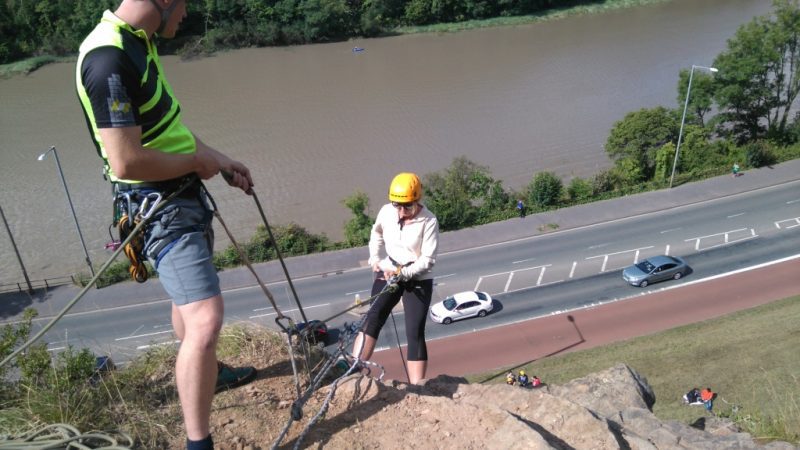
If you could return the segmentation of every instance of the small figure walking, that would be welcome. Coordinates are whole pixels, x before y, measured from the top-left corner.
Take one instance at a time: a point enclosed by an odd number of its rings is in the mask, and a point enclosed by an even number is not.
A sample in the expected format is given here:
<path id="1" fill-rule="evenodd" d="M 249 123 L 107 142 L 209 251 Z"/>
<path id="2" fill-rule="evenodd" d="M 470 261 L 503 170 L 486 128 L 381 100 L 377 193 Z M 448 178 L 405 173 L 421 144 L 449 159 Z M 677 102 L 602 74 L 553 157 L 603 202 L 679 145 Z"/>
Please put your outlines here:
<path id="1" fill-rule="evenodd" d="M 732 177 L 736 178 L 737 177 L 739 176 L 740 168 L 740 167 L 737 162 L 733 164 L 732 173 Z"/>
<path id="2" fill-rule="evenodd" d="M 517 202 L 516 209 L 518 210 L 520 219 L 525 217 L 525 206 L 521 198 Z"/>

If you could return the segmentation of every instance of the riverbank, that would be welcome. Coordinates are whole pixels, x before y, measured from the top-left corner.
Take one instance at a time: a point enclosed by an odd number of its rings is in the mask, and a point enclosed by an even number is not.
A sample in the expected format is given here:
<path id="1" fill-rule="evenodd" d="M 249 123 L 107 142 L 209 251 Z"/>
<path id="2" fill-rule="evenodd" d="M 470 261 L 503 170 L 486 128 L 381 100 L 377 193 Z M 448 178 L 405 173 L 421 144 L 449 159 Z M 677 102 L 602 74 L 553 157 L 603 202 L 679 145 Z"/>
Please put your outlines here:
<path id="1" fill-rule="evenodd" d="M 507 17 L 498 17 L 480 20 L 470 20 L 461 22 L 443 23 L 420 26 L 400 26 L 386 33 L 379 37 L 425 33 L 451 33 L 481 28 L 525 25 L 529 24 L 562 19 L 571 16 L 603 13 L 610 11 L 672 1 L 673 0 L 607 0 L 601 4 L 583 5 L 561 8 L 556 8 L 531 15 Z M 26 75 L 49 63 L 70 62 L 77 60 L 75 56 L 62 57 L 53 55 L 40 55 L 11 63 L 0 65 L 0 78 L 8 78 L 21 75 Z M 358 35 L 349 39 L 358 39 Z"/>

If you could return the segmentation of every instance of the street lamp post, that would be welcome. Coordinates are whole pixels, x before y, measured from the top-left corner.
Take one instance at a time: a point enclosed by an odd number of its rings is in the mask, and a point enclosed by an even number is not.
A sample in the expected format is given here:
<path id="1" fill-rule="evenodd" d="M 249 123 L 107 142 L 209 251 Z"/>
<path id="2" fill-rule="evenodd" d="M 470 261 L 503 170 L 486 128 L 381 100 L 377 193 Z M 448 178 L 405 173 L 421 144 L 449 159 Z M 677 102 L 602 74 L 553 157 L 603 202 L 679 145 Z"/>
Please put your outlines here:
<path id="1" fill-rule="evenodd" d="M 89 267 L 92 277 L 94 277 L 95 273 L 84 241 L 71 199 L 63 173 L 55 146 L 51 146 L 50 149 L 38 156 L 38 160 L 41 161 L 45 160 L 50 152 L 53 153 L 62 183 L 74 222 L 86 259 L 86 262 Z"/>
<path id="2" fill-rule="evenodd" d="M 718 72 L 718 68 L 692 65 L 689 79 L 685 101 L 677 143 L 670 180 L 669 188 L 672 188 L 678 159 L 682 135 L 688 104 L 694 69 L 705 69 L 712 73 Z"/>

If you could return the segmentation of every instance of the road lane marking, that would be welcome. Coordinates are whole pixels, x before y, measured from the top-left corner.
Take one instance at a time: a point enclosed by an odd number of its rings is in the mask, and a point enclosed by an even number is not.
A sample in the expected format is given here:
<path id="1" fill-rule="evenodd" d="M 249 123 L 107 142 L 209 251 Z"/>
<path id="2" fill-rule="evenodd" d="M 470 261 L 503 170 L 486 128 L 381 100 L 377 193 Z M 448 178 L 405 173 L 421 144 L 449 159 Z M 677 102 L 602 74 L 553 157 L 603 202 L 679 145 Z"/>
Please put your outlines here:
<path id="1" fill-rule="evenodd" d="M 800 217 L 797 218 L 787 219 L 775 222 L 775 226 L 779 229 L 783 228 L 784 229 L 790 229 L 795 227 L 800 226 Z M 783 227 L 780 225 L 785 222 L 795 222 L 793 223 L 795 224 Z"/>
<path id="2" fill-rule="evenodd" d="M 272 312 L 270 313 L 263 314 L 251 316 L 248 318 L 251 319 L 270 316 L 277 315 L 277 312 Z M 305 308 L 305 310 L 308 310 L 320 307 L 329 306 L 330 304 L 331 303 L 327 303 L 323 304 L 310 306 Z M 288 313 L 298 311 L 300 310 L 296 308 L 294 309 L 287 310 L 285 311 L 281 311 L 284 313 Z M 254 312 L 256 311 L 255 309 Z"/>
<path id="3" fill-rule="evenodd" d="M 600 255 L 591 256 L 584 259 L 588 260 L 602 257 L 603 261 L 600 272 L 602 273 L 606 271 L 609 256 L 614 256 L 627 253 L 634 252 L 634 263 L 636 263 L 638 259 L 641 250 L 646 250 L 654 247 L 652 246 L 643 247 L 634 249 L 625 250 L 617 252 Z"/>
<path id="4" fill-rule="evenodd" d="M 143 333 L 145 334 L 126 336 L 128 337 L 115 338 L 114 341 L 121 341 L 140 338 L 153 336 L 160 335 L 168 333 L 172 333 L 172 330 L 167 330 L 158 332 L 150 333 Z"/>
<path id="5" fill-rule="evenodd" d="M 532 261 L 536 260 L 536 258 L 530 258 L 528 259 L 521 260 L 515 261 L 513 261 L 512 264 L 517 264 Z"/>
<path id="6" fill-rule="evenodd" d="M 574 275 L 575 270 L 577 265 L 577 261 L 573 261 L 573 263 L 570 271 L 569 278 L 572 279 Z"/>
<path id="7" fill-rule="evenodd" d="M 509 276 L 505 285 L 504 290 L 503 292 L 507 292 L 510 284 L 513 278 L 514 272 L 511 272 Z"/>
<path id="8" fill-rule="evenodd" d="M 136 347 L 136 350 L 143 350 L 148 349 L 152 347 L 162 347 L 168 345 L 173 345 L 180 342 L 181 341 L 176 339 L 176 340 L 159 343 L 143 345 Z"/>
<path id="9" fill-rule="evenodd" d="M 664 234 L 669 233 L 675 231 L 681 230 L 683 228 L 681 227 L 676 227 L 678 228 L 674 228 L 661 231 L 660 234 Z"/>
<path id="10" fill-rule="evenodd" d="M 757 238 L 758 236 L 752 228 L 742 228 L 738 229 L 709 235 L 686 239 L 685 242 L 695 241 L 695 251 L 701 251 L 700 244 L 703 239 L 713 238 L 723 236 L 723 243 L 708 246 L 703 248 L 703 250 L 710 249 L 743 241 Z M 750 235 L 739 239 L 731 239 L 730 235 L 734 233 L 747 232 L 749 229 Z"/>
<path id="11" fill-rule="evenodd" d="M 742 216 L 746 213 L 740 213 L 736 214 L 727 216 L 728 219 L 737 217 Z"/>

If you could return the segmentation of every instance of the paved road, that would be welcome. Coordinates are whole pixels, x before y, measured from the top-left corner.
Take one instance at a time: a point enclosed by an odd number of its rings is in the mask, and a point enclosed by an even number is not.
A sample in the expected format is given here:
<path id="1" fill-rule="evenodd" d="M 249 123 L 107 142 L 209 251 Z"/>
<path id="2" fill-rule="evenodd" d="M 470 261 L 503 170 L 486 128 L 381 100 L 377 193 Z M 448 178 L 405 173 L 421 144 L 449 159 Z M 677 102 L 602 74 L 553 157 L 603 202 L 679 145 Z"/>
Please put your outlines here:
<path id="1" fill-rule="evenodd" d="M 702 321 L 800 294 L 800 256 L 768 266 L 696 283 L 689 283 L 654 293 L 598 306 L 526 321 L 511 325 L 428 342 L 429 360 L 428 376 L 432 378 L 440 374 L 460 376 L 522 365 L 549 356 L 596 347 L 631 338 L 651 334 L 678 326 Z M 372 360 L 385 366 L 387 379 L 405 380 L 405 374 L 396 348 L 374 353 Z"/>
<path id="2" fill-rule="evenodd" d="M 557 224 L 559 230 L 566 230 L 725 197 L 740 193 L 798 181 L 800 170 L 800 159 L 772 167 L 746 171 L 739 177 L 722 176 L 699 182 L 684 184 L 671 189 L 628 196 L 529 216 L 524 219 L 513 219 L 464 230 L 442 233 L 440 240 L 440 252 L 444 253 L 543 234 L 548 224 Z M 0 323 L 17 320 L 26 307 L 36 307 L 42 317 L 50 317 L 60 311 L 81 289 L 69 285 L 39 290 L 32 295 L 25 293 L 0 293 Z M 87 311 L 151 301 L 165 300 L 166 296 L 157 279 L 153 279 L 144 284 L 128 282 L 101 289 L 91 289 L 71 311 Z M 323 277 L 365 265 L 368 252 L 364 247 L 321 254 L 290 258 L 286 261 L 289 272 L 294 279 L 311 276 Z M 220 278 L 223 290 L 255 285 L 253 277 L 244 267 L 220 272 Z M 277 261 L 255 265 L 259 275 L 266 283 L 285 279 Z M 223 215 L 236 213 L 223 210 Z"/>
<path id="3" fill-rule="evenodd" d="M 542 234 L 546 224 L 557 224 L 560 230 L 566 230 L 729 196 L 740 193 L 787 183 L 797 183 L 797 175 L 800 165 L 800 159 L 769 168 L 749 171 L 737 178 L 723 176 L 701 182 L 687 184 L 671 189 L 620 198 L 491 224 L 476 228 L 441 234 L 441 252 L 444 253 Z M 152 280 L 145 284 L 125 283 L 98 290 L 93 288 L 70 312 L 88 311 L 146 302 L 160 302 L 166 298 L 157 280 Z M 22 293 L 0 294 L 0 321 L 12 321 L 18 318 L 25 307 L 32 306 L 38 309 L 42 317 L 51 317 L 63 308 L 80 290 L 72 286 L 63 286 L 53 289 L 37 291 L 32 297 Z M 367 253 L 365 247 L 288 259 L 287 266 L 294 279 L 302 277 L 322 277 L 364 266 Z M 519 363 L 554 352 L 551 347 L 541 348 L 541 342 L 557 340 L 566 332 L 529 338 L 536 343 L 536 349 L 527 349 L 524 355 L 509 356 L 507 360 L 481 362 L 481 369 Z M 227 290 L 255 284 L 252 277 L 245 268 L 223 271 L 220 275 L 223 288 Z M 572 337 L 579 331 L 583 333 L 586 341 L 574 347 L 578 348 L 605 343 L 600 339 L 597 344 L 591 344 L 587 334 L 589 319 L 585 314 L 601 313 L 605 307 L 572 314 L 576 321 L 573 327 L 562 315 L 559 321 L 572 326 Z M 448 361 L 443 355 L 435 362 L 439 353 L 432 353 L 431 374 L 440 373 L 462 374 L 473 372 L 475 368 L 439 365 Z M 269 282 L 283 280 L 283 275 L 278 263 L 257 264 L 257 270 L 262 279 Z M 460 346 L 450 341 L 432 341 L 432 350 L 444 344 L 449 349 Z M 779 285 L 798 288 L 795 280 L 783 280 Z M 509 349 L 515 347 L 507 344 L 502 347 L 489 346 L 490 353 L 499 348 Z M 477 349 L 471 344 L 464 346 L 472 356 Z M 389 376 L 401 378 L 391 370 L 391 358 L 386 358 L 390 368 Z M 634 300 L 627 300 L 615 308 L 634 304 Z M 535 330 L 546 330 L 541 322 L 536 322 Z M 757 292 L 768 292 L 765 287 Z M 165 306 L 165 319 L 169 310 Z"/>

